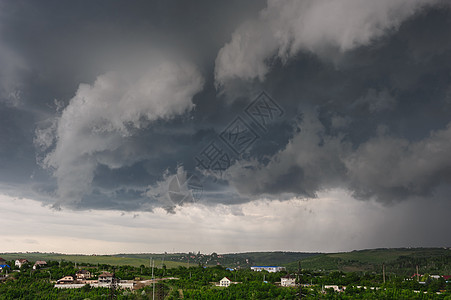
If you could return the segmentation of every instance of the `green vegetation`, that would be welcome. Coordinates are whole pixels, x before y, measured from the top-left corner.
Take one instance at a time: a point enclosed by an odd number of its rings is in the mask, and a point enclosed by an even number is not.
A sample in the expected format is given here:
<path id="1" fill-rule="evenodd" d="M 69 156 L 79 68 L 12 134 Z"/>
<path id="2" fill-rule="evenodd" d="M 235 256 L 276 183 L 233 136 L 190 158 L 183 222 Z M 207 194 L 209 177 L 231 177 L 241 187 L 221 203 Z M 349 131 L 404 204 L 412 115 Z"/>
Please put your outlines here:
<path id="1" fill-rule="evenodd" d="M 436 273 L 451 274 L 451 250 L 446 248 L 401 248 L 399 249 L 378 249 L 366 250 L 338 253 L 323 254 L 312 257 L 301 259 L 302 268 L 313 270 L 322 270 L 331 271 L 336 270 L 350 272 L 380 272 L 383 264 L 385 264 L 387 272 L 400 275 L 410 275 L 414 273 L 418 264 L 420 273 Z M 286 265 L 289 270 L 296 270 L 298 266 L 297 261 Z"/>
<path id="2" fill-rule="evenodd" d="M 43 260 L 66 261 L 75 262 L 79 264 L 105 264 L 118 266 L 123 265 L 129 265 L 138 267 L 142 265 L 149 266 L 151 255 L 155 262 L 155 266 L 160 267 L 165 264 L 167 268 L 172 268 L 180 266 L 188 266 L 188 262 L 178 261 L 170 261 L 168 260 L 162 261 L 162 254 L 142 254 L 141 257 L 130 255 L 71 255 L 52 253 L 26 252 L 28 253 L 4 253 L 0 254 L 1 257 L 7 260 L 12 260 L 24 258 L 30 261 Z"/>
<path id="3" fill-rule="evenodd" d="M 285 264 L 302 259 L 318 255 L 320 253 L 286 252 L 282 252 L 255 252 L 228 254 L 220 254 L 214 253 L 210 254 L 192 253 L 175 253 L 155 254 L 151 253 L 131 254 L 101 255 L 70 255 L 54 253 L 40 253 L 36 252 L 18 253 L 1 253 L 0 256 L 5 259 L 10 260 L 25 258 L 31 261 L 42 260 L 69 261 L 80 263 L 96 264 L 123 265 L 139 266 L 144 265 L 149 265 L 151 257 L 155 260 L 155 266 L 160 267 L 164 264 L 168 268 L 174 268 L 180 266 L 186 267 L 196 265 L 212 266 L 221 265 L 232 267 L 249 267 L 253 265 L 276 265 Z"/>
<path id="4" fill-rule="evenodd" d="M 168 262 L 184 262 L 186 267 L 188 262 L 192 265 L 198 265 L 211 266 L 222 265 L 230 267 L 248 267 L 254 265 L 278 265 L 285 264 L 302 259 L 318 255 L 320 253 L 288 252 L 277 251 L 273 252 L 249 252 L 243 253 L 221 254 L 214 253 L 208 254 L 195 253 L 149 254 L 121 254 L 115 255 L 115 257 L 141 259 L 147 259 L 151 256 L 159 260 L 164 260 L 165 264 Z"/>
<path id="5" fill-rule="evenodd" d="M 276 256 L 282 263 L 293 258 L 300 259 L 303 268 L 299 277 L 303 299 L 444 299 L 451 300 L 451 283 L 441 278 L 435 278 L 430 274 L 449 275 L 451 250 L 446 249 L 380 249 L 318 255 L 287 252 L 262 252 L 219 255 L 215 253 L 209 255 L 199 254 L 123 254 L 112 256 L 92 256 L 32 253 L 8 254 L 0 254 L 12 268 L 0 273 L 0 300 L 7 299 L 110 299 L 114 295 L 114 299 L 152 299 L 153 289 L 149 282 L 139 282 L 151 278 L 152 270 L 149 266 L 149 255 L 164 263 L 157 263 L 154 272 L 156 278 L 163 278 L 155 284 L 155 299 L 299 299 L 299 287 L 279 287 L 281 277 L 294 273 L 298 265 L 296 261 L 286 264 L 290 269 L 279 273 L 253 272 L 247 266 L 233 270 L 221 265 L 205 267 L 201 260 L 214 264 L 220 262 L 228 262 L 228 266 L 241 265 L 245 261 L 263 265 L 283 265 L 274 260 Z M 89 270 L 95 278 L 103 271 L 114 273 L 116 277 L 122 280 L 136 280 L 135 290 L 113 290 L 106 288 L 92 288 L 88 285 L 78 289 L 54 289 L 55 280 L 74 273 L 81 268 Z M 13 265 L 16 258 L 25 258 L 32 262 L 19 269 Z M 47 260 L 47 266 L 36 270 L 31 270 L 34 260 Z M 215 286 L 224 276 L 236 283 L 226 287 Z M 421 277 L 411 278 L 418 263 Z M 382 273 L 382 263 L 386 266 L 385 281 Z M 189 257 L 190 267 L 183 261 Z M 332 284 L 338 291 L 327 287 Z M 172 264 L 180 264 L 175 267 L 167 267 Z M 77 263 L 68 261 L 73 257 Z M 134 265 L 125 265 L 130 260 Z M 113 264 L 104 263 L 111 260 Z"/>

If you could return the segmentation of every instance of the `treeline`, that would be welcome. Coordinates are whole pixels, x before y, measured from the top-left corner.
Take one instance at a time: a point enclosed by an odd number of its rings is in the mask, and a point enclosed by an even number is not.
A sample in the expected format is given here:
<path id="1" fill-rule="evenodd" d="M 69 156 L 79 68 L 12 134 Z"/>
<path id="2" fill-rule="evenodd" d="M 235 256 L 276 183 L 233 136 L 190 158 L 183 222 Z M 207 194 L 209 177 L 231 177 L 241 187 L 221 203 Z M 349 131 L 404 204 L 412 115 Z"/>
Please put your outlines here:
<path id="1" fill-rule="evenodd" d="M 416 266 L 421 274 L 427 273 L 432 274 L 451 275 L 451 250 L 442 248 L 417 248 L 415 249 L 382 249 L 364 250 L 342 253 L 323 254 L 312 257 L 301 259 L 301 264 L 304 269 L 328 271 L 335 270 L 349 272 L 373 272 L 380 273 L 382 269 L 382 265 L 385 265 L 386 271 L 393 274 L 406 276 L 416 273 Z M 298 266 L 298 262 L 293 262 L 286 265 L 287 269 L 294 271 Z"/>
<path id="2" fill-rule="evenodd" d="M 49 261 L 47 267 L 32 271 L 31 265 L 25 265 L 19 270 L 10 270 L 6 281 L 0 284 L 0 300 L 7 299 L 87 299 L 152 299 L 153 293 L 157 299 L 297 299 L 299 295 L 299 287 L 281 287 L 277 285 L 282 277 L 289 273 L 285 272 L 269 273 L 265 271 L 261 272 L 255 272 L 248 269 L 241 269 L 234 271 L 221 266 L 207 267 L 200 265 L 191 267 L 165 268 L 159 268 L 154 270 L 155 277 L 174 277 L 178 279 L 161 281 L 153 287 L 147 286 L 134 291 L 124 290 L 112 290 L 105 288 L 92 288 L 87 285 L 80 289 L 56 289 L 52 281 L 74 273 L 81 268 L 88 270 L 96 277 L 103 271 L 113 272 L 118 279 L 151 279 L 152 269 L 143 265 L 138 267 L 128 266 L 92 265 L 77 266 L 71 262 L 64 262 Z M 333 271 L 335 272 L 317 272 L 302 270 L 299 279 L 302 285 L 301 292 L 304 299 L 451 299 L 451 284 L 445 282 L 442 278 L 436 279 L 429 277 L 423 277 L 424 283 L 420 283 L 416 280 L 406 280 L 404 276 L 393 275 L 387 275 L 384 282 L 383 274 Z M 226 288 L 214 286 L 224 277 L 228 277 L 231 281 L 239 283 Z M 326 288 L 327 284 L 347 288 L 342 292 L 336 292 Z"/>

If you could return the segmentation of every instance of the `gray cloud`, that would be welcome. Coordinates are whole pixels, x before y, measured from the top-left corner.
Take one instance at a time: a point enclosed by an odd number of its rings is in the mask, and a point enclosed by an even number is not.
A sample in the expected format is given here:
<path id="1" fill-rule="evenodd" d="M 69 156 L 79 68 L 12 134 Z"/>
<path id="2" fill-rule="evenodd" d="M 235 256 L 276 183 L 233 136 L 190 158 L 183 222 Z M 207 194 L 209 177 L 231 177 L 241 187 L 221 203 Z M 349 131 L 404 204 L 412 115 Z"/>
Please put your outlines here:
<path id="1" fill-rule="evenodd" d="M 440 2 L 434 0 L 428 1 L 416 0 L 412 1 L 400 0 L 389 0 L 365 2 L 353 0 L 332 1 L 328 0 L 314 1 L 286 1 L 282 2 L 269 0 L 265 9 L 261 11 L 258 17 L 243 24 L 233 33 L 231 40 L 219 52 L 216 60 L 215 79 L 219 85 L 223 85 L 228 81 L 235 78 L 250 80 L 256 78 L 263 80 L 270 69 L 270 61 L 275 57 L 285 62 L 295 56 L 301 51 L 309 51 L 329 59 L 333 56 L 336 51 L 343 52 L 368 44 L 391 31 L 396 30 L 403 21 L 412 16 L 423 7 L 429 4 L 436 4 Z"/>
<path id="2" fill-rule="evenodd" d="M 260 162 L 256 160 L 241 161 L 229 168 L 225 176 L 241 195 L 251 198 L 257 198 L 262 196 L 279 199 L 296 197 L 315 198 L 319 191 L 342 187 L 349 189 L 357 199 L 373 199 L 385 203 L 397 202 L 415 197 L 432 197 L 439 186 L 451 184 L 451 162 L 449 155 L 451 148 L 451 127 L 449 123 L 445 129 L 430 132 L 429 136 L 417 141 L 410 141 L 404 138 L 389 135 L 390 130 L 382 126 L 378 131 L 378 135 L 360 144 L 355 149 L 343 134 L 333 135 L 327 134 L 324 127 L 315 115 L 308 113 L 299 125 L 300 130 L 290 141 L 286 147 L 273 156 L 269 162 Z"/>
<path id="3" fill-rule="evenodd" d="M 375 113 L 387 110 L 393 110 L 396 104 L 396 100 L 390 93 L 386 88 L 380 91 L 376 91 L 375 89 L 369 89 L 366 95 L 361 98 L 355 102 L 355 105 L 362 105 L 366 106 L 371 113 Z"/>
<path id="4" fill-rule="evenodd" d="M 376 137 L 363 144 L 346 159 L 347 168 L 356 196 L 360 198 L 374 197 L 383 201 L 395 201 L 404 199 L 410 196 L 432 196 L 432 192 L 439 186 L 443 184 L 448 185 L 451 181 L 451 162 L 449 155 L 451 148 L 451 127 L 449 123 L 445 129 L 431 132 L 430 136 L 419 141 L 413 142 L 384 135 Z"/>
<path id="5" fill-rule="evenodd" d="M 242 161 L 233 165 L 227 172 L 226 177 L 242 194 L 257 197 L 265 194 L 280 198 L 285 193 L 292 197 L 298 195 L 305 197 L 315 197 L 318 191 L 338 185 L 345 170 L 344 165 L 340 158 L 346 150 L 346 145 L 339 136 L 334 137 L 325 135 L 325 128 L 319 121 L 314 113 L 305 113 L 303 122 L 297 126 L 301 129 L 289 142 L 286 147 L 273 156 L 267 164 L 254 160 L 246 162 Z"/>
<path id="6" fill-rule="evenodd" d="M 177 211 L 167 194 L 170 179 L 179 172 L 199 175 L 204 189 L 201 202 L 208 205 L 245 203 L 259 198 L 284 199 L 295 197 L 312 197 L 332 188 L 349 189 L 358 199 L 376 199 L 384 203 L 433 195 L 440 184 L 449 184 L 449 161 L 447 157 L 450 116 L 450 76 L 449 7 L 441 1 L 380 1 L 362 4 L 356 0 L 336 1 L 201 2 L 190 5 L 174 1 L 139 3 L 125 7 L 119 2 L 89 6 L 73 3 L 66 7 L 51 1 L 38 5 L 31 1 L 2 3 L 0 45 L 0 178 L 9 194 L 30 195 L 44 202 L 60 202 L 74 209 L 108 209 L 153 211 L 157 206 Z M 244 108 L 264 89 L 284 108 L 285 114 L 266 131 L 258 131 L 259 139 L 241 155 L 234 155 L 230 169 L 214 176 L 200 172 L 194 158 L 238 116 L 245 117 Z M 218 83 L 224 85 L 224 90 L 215 90 Z M 120 7 L 123 14 L 114 17 Z"/>
<path id="7" fill-rule="evenodd" d="M 93 85 L 81 84 L 75 96 L 63 111 L 54 128 L 55 149 L 45 157 L 43 163 L 46 167 L 51 168 L 58 181 L 58 196 L 61 202 L 73 202 L 80 201 L 84 194 L 90 193 L 91 185 L 97 165 L 101 164 L 113 169 L 120 168 L 136 162 L 136 157 L 133 149 L 122 150 L 120 146 L 133 136 L 132 130 L 142 128 L 159 119 L 164 120 L 188 112 L 194 107 L 191 98 L 202 88 L 203 79 L 194 66 L 183 62 L 179 63 L 167 60 L 162 60 L 150 65 L 143 70 L 135 71 L 112 72 L 98 77 Z M 40 130 L 37 133 L 36 143 L 41 146 L 52 144 L 48 132 Z M 121 155 L 115 155 L 115 151 L 120 151 Z"/>

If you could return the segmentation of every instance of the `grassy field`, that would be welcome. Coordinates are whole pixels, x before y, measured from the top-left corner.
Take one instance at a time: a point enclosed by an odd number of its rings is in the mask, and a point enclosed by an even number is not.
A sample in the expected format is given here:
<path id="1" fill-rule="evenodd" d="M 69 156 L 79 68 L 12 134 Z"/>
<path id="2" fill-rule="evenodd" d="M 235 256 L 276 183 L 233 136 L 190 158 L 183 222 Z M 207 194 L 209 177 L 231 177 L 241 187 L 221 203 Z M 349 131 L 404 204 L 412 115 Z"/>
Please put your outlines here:
<path id="1" fill-rule="evenodd" d="M 379 272 L 385 263 L 387 272 L 402 274 L 411 274 L 418 264 L 421 273 L 430 273 L 451 274 L 451 250 L 443 248 L 401 248 L 399 249 L 376 249 L 337 253 L 270 252 L 258 252 L 234 253 L 219 255 L 198 255 L 182 253 L 148 254 L 87 255 L 69 255 L 53 253 L 1 253 L 0 257 L 9 260 L 25 258 L 31 261 L 41 260 L 68 261 L 84 264 L 83 263 L 116 265 L 149 266 L 151 256 L 155 261 L 155 266 L 161 268 L 164 262 L 167 268 L 174 268 L 180 266 L 188 267 L 188 257 L 190 257 L 190 266 L 203 265 L 213 266 L 219 264 L 228 267 L 236 267 L 247 268 L 254 265 L 279 265 L 286 266 L 289 271 L 297 270 L 300 260 L 302 269 L 330 271 L 337 270 L 347 272 L 353 271 L 364 272 Z"/>
<path id="2" fill-rule="evenodd" d="M 21 258 L 24 258 L 30 261 L 42 260 L 65 261 L 75 262 L 79 264 L 87 263 L 94 264 L 124 265 L 129 265 L 138 267 L 142 265 L 149 266 L 151 255 L 155 260 L 155 267 L 161 268 L 163 263 L 162 257 L 158 258 L 158 255 L 147 254 L 147 258 L 141 257 L 131 257 L 124 255 L 69 255 L 53 253 L 1 253 L 0 256 L 1 257 L 7 260 L 13 260 Z M 180 266 L 188 266 L 189 263 L 169 261 L 165 260 L 164 263 L 168 269 Z"/>

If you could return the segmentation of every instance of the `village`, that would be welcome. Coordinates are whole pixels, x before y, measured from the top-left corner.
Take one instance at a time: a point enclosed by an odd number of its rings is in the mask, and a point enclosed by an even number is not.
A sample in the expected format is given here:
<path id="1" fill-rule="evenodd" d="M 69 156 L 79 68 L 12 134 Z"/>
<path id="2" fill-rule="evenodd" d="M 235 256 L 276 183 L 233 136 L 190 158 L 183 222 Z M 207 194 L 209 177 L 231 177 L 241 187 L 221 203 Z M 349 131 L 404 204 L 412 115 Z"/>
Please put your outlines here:
<path id="1" fill-rule="evenodd" d="M 389 293 L 405 293 L 441 296 L 448 295 L 451 276 L 446 275 L 424 274 L 414 273 L 409 276 L 397 276 L 381 274 L 365 274 L 318 271 L 314 272 L 306 270 L 288 271 L 285 266 L 269 265 L 257 265 L 244 268 L 239 267 L 235 268 L 220 266 L 198 266 L 170 268 L 154 268 L 154 265 L 135 267 L 125 265 L 117 266 L 94 264 L 85 264 L 61 261 L 30 260 L 23 258 L 12 260 L 6 260 L 0 257 L 0 288 L 20 282 L 24 285 L 39 282 L 47 287 L 47 293 L 58 295 L 70 291 L 82 294 L 100 294 L 131 295 L 140 294 L 157 295 L 157 299 L 178 299 L 195 297 L 198 293 L 207 294 L 233 293 L 237 294 L 252 290 L 266 290 L 273 295 L 283 295 L 283 299 L 296 299 L 299 294 L 306 296 L 334 294 L 348 295 L 356 292 L 367 295 L 385 295 Z"/>

